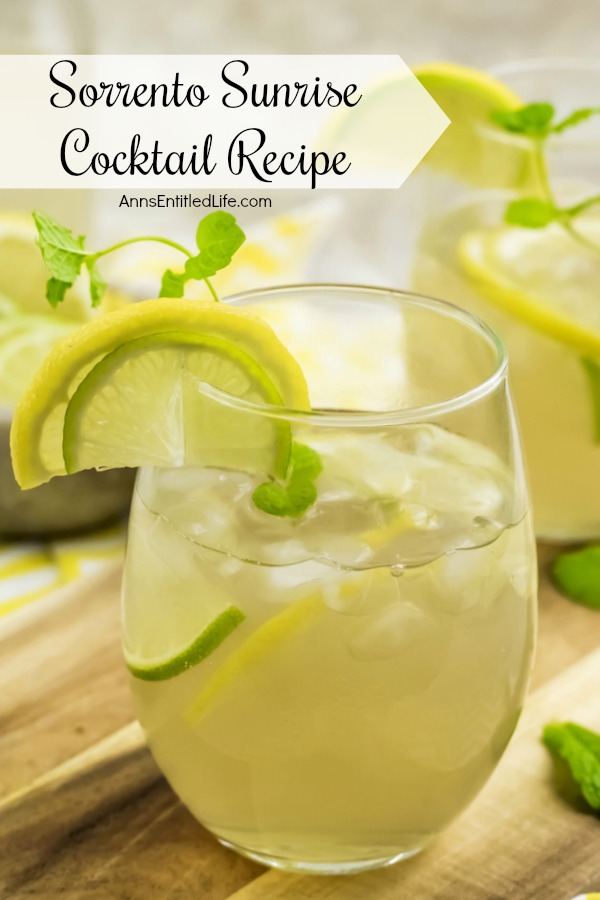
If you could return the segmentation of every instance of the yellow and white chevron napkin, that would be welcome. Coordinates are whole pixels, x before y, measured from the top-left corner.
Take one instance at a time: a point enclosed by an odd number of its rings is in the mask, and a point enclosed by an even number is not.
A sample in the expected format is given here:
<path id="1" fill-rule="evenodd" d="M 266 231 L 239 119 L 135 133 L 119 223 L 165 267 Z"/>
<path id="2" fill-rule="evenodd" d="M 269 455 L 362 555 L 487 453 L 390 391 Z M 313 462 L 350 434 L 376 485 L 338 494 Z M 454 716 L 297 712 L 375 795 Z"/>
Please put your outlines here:
<path id="1" fill-rule="evenodd" d="M 94 535 L 46 544 L 36 542 L 0 544 L 0 618 L 22 607 L 47 595 L 82 576 L 96 572 L 108 563 L 119 560 L 123 556 L 125 544 L 125 525 L 98 532 Z"/>

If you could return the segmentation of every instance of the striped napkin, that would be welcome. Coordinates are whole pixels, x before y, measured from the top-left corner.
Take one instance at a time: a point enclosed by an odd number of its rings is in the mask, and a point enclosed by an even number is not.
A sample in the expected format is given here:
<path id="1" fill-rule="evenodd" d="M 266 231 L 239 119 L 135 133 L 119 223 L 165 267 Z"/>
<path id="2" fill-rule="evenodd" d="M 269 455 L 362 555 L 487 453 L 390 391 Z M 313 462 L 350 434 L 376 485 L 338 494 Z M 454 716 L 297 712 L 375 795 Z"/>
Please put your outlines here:
<path id="1" fill-rule="evenodd" d="M 121 525 L 86 537 L 57 541 L 49 544 L 37 543 L 0 544 L 0 618 L 32 602 L 40 599 L 82 576 L 94 573 L 106 565 L 123 557 L 125 544 L 125 526 Z"/>

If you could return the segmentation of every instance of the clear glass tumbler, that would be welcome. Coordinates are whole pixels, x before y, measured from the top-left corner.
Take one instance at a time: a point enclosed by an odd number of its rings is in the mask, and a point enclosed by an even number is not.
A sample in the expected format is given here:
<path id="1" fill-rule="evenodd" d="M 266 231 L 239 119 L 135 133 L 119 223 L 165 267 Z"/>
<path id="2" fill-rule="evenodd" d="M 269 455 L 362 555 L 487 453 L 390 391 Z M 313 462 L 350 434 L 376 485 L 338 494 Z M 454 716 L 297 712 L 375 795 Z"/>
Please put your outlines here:
<path id="1" fill-rule="evenodd" d="M 229 301 L 266 319 L 305 369 L 313 409 L 310 413 L 247 403 L 198 383 L 204 402 L 237 417 L 236 435 L 250 422 L 277 426 L 306 465 L 310 506 L 296 516 L 277 515 L 258 507 L 252 494 L 269 477 L 251 466 L 148 469 L 139 472 L 132 510 L 123 597 L 124 647 L 127 657 L 145 650 L 166 658 L 188 647 L 186 664 L 164 667 L 153 681 L 131 675 L 137 712 L 158 765 L 186 806 L 222 843 L 269 866 L 318 873 L 350 873 L 386 865 L 417 853 L 473 799 L 498 763 L 519 717 L 530 669 L 535 627 L 536 562 L 520 448 L 507 382 L 507 365 L 502 346 L 487 326 L 452 305 L 405 293 L 351 286 L 309 285 L 244 294 Z"/>
<path id="2" fill-rule="evenodd" d="M 600 537 L 600 337 L 598 286 L 600 279 L 600 207 L 596 202 L 569 224 L 556 221 L 535 229 L 506 224 L 505 213 L 510 201 L 532 197 L 570 208 L 600 193 L 600 117 L 593 116 L 547 141 L 542 158 L 532 141 L 485 123 L 474 134 L 469 181 L 462 166 L 460 176 L 424 165 L 412 188 L 418 188 L 419 215 L 427 219 L 416 248 L 411 281 L 416 290 L 453 301 L 488 321 L 504 341 L 510 358 L 511 384 L 520 421 L 530 477 L 537 535 L 549 540 L 582 540 Z M 525 103 L 543 101 L 554 104 L 558 120 L 583 107 L 598 107 L 600 95 L 600 62 L 537 61 L 497 68 L 491 72 Z"/>

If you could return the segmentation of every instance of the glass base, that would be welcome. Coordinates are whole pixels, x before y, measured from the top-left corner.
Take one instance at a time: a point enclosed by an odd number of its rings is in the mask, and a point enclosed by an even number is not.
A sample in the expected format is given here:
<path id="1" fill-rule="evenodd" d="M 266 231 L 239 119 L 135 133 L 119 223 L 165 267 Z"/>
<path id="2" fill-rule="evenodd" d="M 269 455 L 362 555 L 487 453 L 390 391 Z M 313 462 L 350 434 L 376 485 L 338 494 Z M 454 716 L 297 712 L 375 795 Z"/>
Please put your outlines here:
<path id="1" fill-rule="evenodd" d="M 393 865 L 401 861 L 409 859 L 422 851 L 423 847 L 417 847 L 405 850 L 391 856 L 358 860 L 347 860 L 336 862 L 308 861 L 296 860 L 282 857 L 272 856 L 251 850 L 222 838 L 217 838 L 222 845 L 250 859 L 268 867 L 284 871 L 316 875 L 330 875 L 335 876 L 356 874 Z"/>

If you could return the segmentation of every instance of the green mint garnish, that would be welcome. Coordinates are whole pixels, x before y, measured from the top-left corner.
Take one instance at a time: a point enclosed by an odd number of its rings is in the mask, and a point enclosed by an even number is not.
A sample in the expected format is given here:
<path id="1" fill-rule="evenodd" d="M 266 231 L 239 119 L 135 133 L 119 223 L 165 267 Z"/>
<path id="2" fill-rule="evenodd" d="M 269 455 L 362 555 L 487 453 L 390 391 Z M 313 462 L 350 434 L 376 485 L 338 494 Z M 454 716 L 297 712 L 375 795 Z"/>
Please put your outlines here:
<path id="1" fill-rule="evenodd" d="M 167 269 L 161 285 L 161 296 L 182 296 L 185 282 L 190 279 L 203 280 L 210 286 L 209 278 L 230 264 L 233 256 L 245 241 L 245 235 L 231 214 L 224 212 L 216 212 L 208 215 L 199 222 L 196 234 L 196 244 L 200 252 L 186 260 L 184 272 L 178 274 Z"/>
<path id="2" fill-rule="evenodd" d="M 317 495 L 315 482 L 322 470 L 322 464 L 318 453 L 308 446 L 298 443 L 293 443 L 285 482 L 268 481 L 258 486 L 252 495 L 255 505 L 263 511 L 275 516 L 297 517 L 301 515 L 315 502 Z"/>
<path id="3" fill-rule="evenodd" d="M 84 236 L 75 237 L 71 230 L 63 226 L 41 212 L 34 212 L 33 216 L 39 237 L 38 242 L 45 263 L 51 275 L 47 285 L 47 298 L 52 306 L 58 305 L 64 298 L 66 291 L 78 277 L 87 254 L 84 248 Z"/>
<path id="4" fill-rule="evenodd" d="M 556 219 L 559 213 L 555 206 L 548 201 L 538 198 L 531 197 L 512 201 L 507 206 L 505 212 L 505 221 L 509 224 L 530 228 L 542 228 Z"/>
<path id="5" fill-rule="evenodd" d="M 504 217 L 508 224 L 528 228 L 543 228 L 553 222 L 560 224 L 574 240 L 593 252 L 600 253 L 600 247 L 577 231 L 574 221 L 584 212 L 600 202 L 600 195 L 595 195 L 569 207 L 560 207 L 556 202 L 548 177 L 548 169 L 545 157 L 545 146 L 548 138 L 574 127 L 600 113 L 600 107 L 584 107 L 574 111 L 562 119 L 556 121 L 556 110 L 552 104 L 545 102 L 529 103 L 515 110 L 496 110 L 491 115 L 493 122 L 508 132 L 521 135 L 531 141 L 532 159 L 535 166 L 540 195 L 522 198 L 508 203 Z"/>
<path id="6" fill-rule="evenodd" d="M 555 111 L 552 104 L 544 102 L 538 102 L 525 105 L 515 110 L 500 110 L 492 112 L 492 120 L 507 131 L 528 136 L 542 137 L 548 134 Z"/>
<path id="7" fill-rule="evenodd" d="M 554 562 L 551 571 L 552 579 L 559 590 L 571 599 L 580 604 L 591 608 L 600 610 L 600 546 L 590 546 L 585 548 L 567 552 L 559 555 Z"/>
<path id="8" fill-rule="evenodd" d="M 576 110 L 557 123 L 552 126 L 552 133 L 561 133 L 566 130 L 577 125 L 595 115 L 600 114 L 600 107 L 585 107 Z"/>
<path id="9" fill-rule="evenodd" d="M 128 239 L 96 252 L 86 250 L 84 236 L 76 237 L 72 231 L 42 212 L 34 212 L 33 217 L 38 233 L 38 243 L 51 277 L 48 281 L 46 297 L 53 307 L 64 300 L 66 292 L 74 283 L 85 264 L 90 276 L 90 295 L 92 306 L 98 306 L 107 287 L 96 266 L 99 259 L 129 244 L 148 241 L 162 243 L 179 251 L 186 257 L 185 268 L 179 273 L 168 270 L 163 275 L 160 292 L 161 297 L 183 297 L 185 283 L 190 280 L 204 280 L 214 299 L 219 299 L 209 279 L 218 271 L 229 265 L 233 256 L 245 240 L 245 235 L 232 214 L 222 211 L 215 211 L 204 217 L 198 224 L 196 235 L 197 252 L 193 252 L 180 244 L 164 237 L 153 235 Z"/>
<path id="10" fill-rule="evenodd" d="M 159 296 L 163 297 L 178 298 L 183 297 L 184 293 L 185 284 L 189 277 L 183 272 L 177 273 L 170 269 L 167 269 L 162 277 Z"/>
<path id="11" fill-rule="evenodd" d="M 591 808 L 595 810 L 600 810 L 600 734 L 574 723 L 553 723 L 546 726 L 543 732 L 543 742 L 552 754 L 560 758 L 567 764 L 572 777 L 579 787 L 583 796 Z"/>

